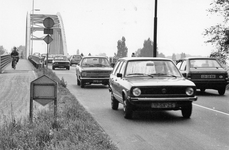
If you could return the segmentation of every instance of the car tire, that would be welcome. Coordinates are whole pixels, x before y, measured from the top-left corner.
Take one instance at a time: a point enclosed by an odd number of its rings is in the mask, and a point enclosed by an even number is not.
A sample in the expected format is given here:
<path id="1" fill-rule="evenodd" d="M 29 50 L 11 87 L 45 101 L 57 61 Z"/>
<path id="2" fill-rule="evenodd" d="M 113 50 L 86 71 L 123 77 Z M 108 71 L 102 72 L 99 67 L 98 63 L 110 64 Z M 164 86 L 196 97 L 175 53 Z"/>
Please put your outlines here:
<path id="1" fill-rule="evenodd" d="M 77 85 L 80 86 L 80 82 L 78 78 L 77 79 Z"/>
<path id="2" fill-rule="evenodd" d="M 181 110 L 183 118 L 187 118 L 186 119 L 190 118 L 190 117 L 192 113 L 192 102 L 188 102 L 190 103 L 185 104 L 182 108 Z"/>
<path id="3" fill-rule="evenodd" d="M 55 70 L 55 67 L 52 67 L 52 70 Z"/>
<path id="4" fill-rule="evenodd" d="M 111 91 L 111 107 L 113 110 L 117 110 L 119 105 L 118 99 L 117 101 L 113 94 Z"/>
<path id="5" fill-rule="evenodd" d="M 224 86 L 223 88 L 219 88 L 218 91 L 219 95 L 224 95 L 225 93 L 226 88 Z"/>
<path id="6" fill-rule="evenodd" d="M 81 80 L 80 84 L 81 88 L 84 88 L 85 87 L 85 83 Z"/>
<path id="7" fill-rule="evenodd" d="M 69 70 L 70 70 L 70 69 L 69 65 L 66 69 Z"/>
<path id="8" fill-rule="evenodd" d="M 133 107 L 131 103 L 127 100 L 124 100 L 124 104 L 123 102 L 124 108 L 124 118 L 128 119 L 132 119 L 133 113 Z"/>

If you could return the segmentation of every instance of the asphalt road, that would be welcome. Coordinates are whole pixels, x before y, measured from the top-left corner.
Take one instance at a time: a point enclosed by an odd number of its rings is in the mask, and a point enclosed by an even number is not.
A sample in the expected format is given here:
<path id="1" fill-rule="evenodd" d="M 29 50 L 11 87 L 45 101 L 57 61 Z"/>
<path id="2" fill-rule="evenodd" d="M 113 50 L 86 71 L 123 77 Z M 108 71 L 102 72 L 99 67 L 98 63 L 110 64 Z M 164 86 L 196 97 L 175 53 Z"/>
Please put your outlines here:
<path id="1" fill-rule="evenodd" d="M 55 70 L 56 74 L 61 78 L 63 77 L 66 82 L 67 80 L 67 87 L 76 97 L 79 101 L 92 115 L 109 135 L 113 141 L 118 146 L 120 150 L 171 150 L 228 150 L 229 148 L 229 91 L 226 92 L 225 96 L 219 96 L 217 91 L 207 89 L 205 94 L 198 93 L 198 100 L 194 104 L 191 119 L 183 119 L 180 111 L 138 112 L 134 114 L 134 119 L 130 120 L 124 119 L 123 114 L 122 105 L 119 105 L 119 109 L 116 111 L 111 109 L 110 100 L 110 94 L 107 86 L 99 85 L 87 86 L 83 89 L 76 85 L 75 67 L 71 67 L 71 70 L 59 69 Z"/>

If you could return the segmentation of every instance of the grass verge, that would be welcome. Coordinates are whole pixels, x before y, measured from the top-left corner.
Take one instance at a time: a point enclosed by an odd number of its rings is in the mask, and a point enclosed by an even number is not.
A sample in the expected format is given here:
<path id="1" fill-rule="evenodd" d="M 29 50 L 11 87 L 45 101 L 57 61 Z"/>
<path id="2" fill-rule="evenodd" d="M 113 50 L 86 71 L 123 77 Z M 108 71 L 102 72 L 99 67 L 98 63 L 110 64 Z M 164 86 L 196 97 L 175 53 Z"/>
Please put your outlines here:
<path id="1" fill-rule="evenodd" d="M 63 78 L 59 79 L 50 69 L 41 70 L 36 70 L 38 77 L 45 74 L 54 80 L 58 83 L 58 91 L 57 114 L 57 121 L 58 122 L 54 123 L 53 109 L 54 107 L 52 103 L 49 104 L 49 110 L 44 110 L 38 113 L 33 119 L 33 123 L 30 123 L 28 118 L 22 121 L 11 120 L 13 121 L 0 127 L 0 149 L 29 150 L 27 149 L 40 150 L 70 150 L 74 149 L 81 150 L 117 150 L 117 148 L 112 142 L 109 137 L 100 126 L 89 113 L 85 110 L 83 106 L 79 104 L 77 100 L 69 91 L 66 87 L 66 83 Z"/>

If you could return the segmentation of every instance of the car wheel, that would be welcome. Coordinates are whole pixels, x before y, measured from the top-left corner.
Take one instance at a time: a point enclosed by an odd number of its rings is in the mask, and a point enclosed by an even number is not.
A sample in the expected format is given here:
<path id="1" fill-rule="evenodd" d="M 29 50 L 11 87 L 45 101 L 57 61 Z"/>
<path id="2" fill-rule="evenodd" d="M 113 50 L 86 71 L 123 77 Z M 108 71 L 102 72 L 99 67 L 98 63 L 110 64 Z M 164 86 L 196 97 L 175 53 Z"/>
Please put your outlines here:
<path id="1" fill-rule="evenodd" d="M 66 69 L 69 70 L 70 70 L 70 69 L 69 65 Z"/>
<path id="2" fill-rule="evenodd" d="M 114 96 L 112 92 L 111 93 L 111 106 L 113 110 L 117 110 L 119 105 L 119 103 Z"/>
<path id="3" fill-rule="evenodd" d="M 52 67 L 52 70 L 55 70 L 55 67 Z"/>
<path id="4" fill-rule="evenodd" d="M 77 79 L 77 84 L 79 87 L 80 83 L 80 82 L 78 78 Z"/>
<path id="5" fill-rule="evenodd" d="M 183 118 L 190 118 L 190 117 L 192 113 L 192 103 L 191 102 L 186 104 L 182 107 L 182 109 L 181 110 Z"/>
<path id="6" fill-rule="evenodd" d="M 218 89 L 219 96 L 220 95 L 224 95 L 225 93 L 226 88 L 225 87 Z"/>
<path id="7" fill-rule="evenodd" d="M 85 83 L 81 80 L 80 84 L 81 88 L 84 88 L 85 87 Z"/>
<path id="8" fill-rule="evenodd" d="M 204 93 L 206 89 L 202 88 L 200 89 L 201 93 Z"/>
<path id="9" fill-rule="evenodd" d="M 128 100 L 124 100 L 124 104 L 123 102 L 124 108 L 124 118 L 128 119 L 132 119 L 133 111 L 132 105 Z"/>

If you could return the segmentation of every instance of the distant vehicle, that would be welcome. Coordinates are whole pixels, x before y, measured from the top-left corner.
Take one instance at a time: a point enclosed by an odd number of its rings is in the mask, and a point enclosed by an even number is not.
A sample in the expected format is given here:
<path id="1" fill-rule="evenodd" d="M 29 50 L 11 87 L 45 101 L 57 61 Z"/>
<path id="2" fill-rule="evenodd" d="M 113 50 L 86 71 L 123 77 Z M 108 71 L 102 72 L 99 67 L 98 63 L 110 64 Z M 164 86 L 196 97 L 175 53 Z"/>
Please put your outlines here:
<path id="1" fill-rule="evenodd" d="M 40 57 L 42 55 L 38 52 L 33 53 L 34 56 Z"/>
<path id="2" fill-rule="evenodd" d="M 72 55 L 69 60 L 70 60 L 70 65 L 74 64 L 78 64 L 82 58 L 82 56 L 80 55 Z"/>
<path id="3" fill-rule="evenodd" d="M 180 70 L 184 77 L 194 82 L 198 90 L 199 88 L 201 92 L 205 92 L 206 89 L 213 89 L 218 90 L 219 95 L 224 95 L 225 93 L 226 87 L 229 82 L 228 74 L 227 72 L 221 65 L 217 60 L 216 58 L 204 57 L 191 57 L 187 58 L 184 58 L 178 61 L 177 66 L 179 70 Z"/>
<path id="4" fill-rule="evenodd" d="M 109 81 L 109 77 L 113 69 L 110 65 L 110 64 L 106 56 L 86 56 L 82 58 L 78 65 L 76 65 L 76 69 L 77 85 L 81 86 L 82 89 L 83 87 L 84 89 L 85 85 L 95 84 L 99 84 L 108 85 Z"/>
<path id="5" fill-rule="evenodd" d="M 55 70 L 55 68 L 66 68 L 68 71 L 70 68 L 70 63 L 68 59 L 67 60 L 67 56 L 54 56 L 52 62 L 52 69 Z"/>
<path id="6" fill-rule="evenodd" d="M 182 114 L 184 118 L 190 118 L 192 111 L 192 102 L 197 100 L 196 92 L 196 88 L 195 84 L 191 81 L 184 78 L 179 71 L 175 64 L 171 59 L 150 57 L 125 57 L 118 60 L 110 76 L 109 81 L 109 90 L 111 94 L 111 107 L 114 111 L 118 109 L 119 103 L 123 104 L 124 112 L 124 118 L 129 119 L 133 118 L 133 112 L 137 110 L 181 110 Z"/>

